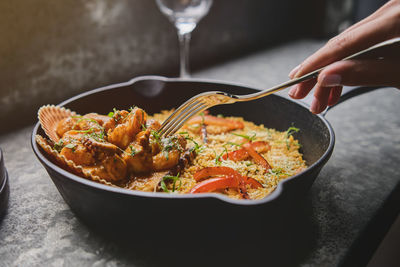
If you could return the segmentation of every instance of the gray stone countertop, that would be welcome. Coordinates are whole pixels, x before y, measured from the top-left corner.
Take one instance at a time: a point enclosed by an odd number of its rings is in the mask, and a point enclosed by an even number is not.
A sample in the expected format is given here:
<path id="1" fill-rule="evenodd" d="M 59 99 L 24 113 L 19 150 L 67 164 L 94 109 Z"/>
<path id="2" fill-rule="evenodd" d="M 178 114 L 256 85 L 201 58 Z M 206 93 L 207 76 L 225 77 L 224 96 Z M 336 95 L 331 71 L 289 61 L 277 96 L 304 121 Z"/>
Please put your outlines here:
<path id="1" fill-rule="evenodd" d="M 349 100 L 330 110 L 326 116 L 336 132 L 336 145 L 332 156 L 321 172 L 308 194 L 312 220 L 318 234 L 314 246 L 307 257 L 297 266 L 327 266 L 350 265 L 352 255 L 357 254 L 357 244 L 367 236 L 372 221 L 379 219 L 378 215 L 390 202 L 390 196 L 399 184 L 400 178 L 398 166 L 400 159 L 400 118 L 398 114 L 400 99 L 400 92 L 392 88 L 375 91 Z M 74 216 L 45 171 L 33 154 L 30 144 L 31 126 L 0 136 L 0 145 L 4 152 L 5 162 L 9 174 L 11 191 L 8 212 L 0 224 L 0 266 L 155 266 L 149 258 L 122 257 L 117 245 L 92 232 Z M 307 56 L 321 46 L 321 42 L 305 40 L 279 46 L 197 72 L 193 76 L 241 83 L 262 88 L 287 80 L 287 73 Z M 388 219 L 381 216 L 387 225 L 392 222 Z"/>

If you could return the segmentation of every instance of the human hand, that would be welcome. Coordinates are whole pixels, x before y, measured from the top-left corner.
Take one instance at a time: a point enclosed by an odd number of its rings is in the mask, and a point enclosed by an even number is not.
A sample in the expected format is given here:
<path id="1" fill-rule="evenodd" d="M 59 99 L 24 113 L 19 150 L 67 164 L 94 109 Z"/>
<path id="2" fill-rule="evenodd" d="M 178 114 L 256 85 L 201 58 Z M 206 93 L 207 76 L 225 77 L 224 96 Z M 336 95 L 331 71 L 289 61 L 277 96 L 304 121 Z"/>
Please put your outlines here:
<path id="1" fill-rule="evenodd" d="M 294 78 L 300 77 L 307 73 L 322 67 L 327 66 L 319 75 L 318 78 L 306 81 L 292 87 L 288 94 L 293 98 L 298 99 L 304 98 L 315 85 L 314 96 L 310 109 L 312 113 L 317 114 L 323 111 L 326 107 L 336 104 L 340 97 L 343 85 L 348 85 L 352 86 L 361 85 L 370 86 L 375 85 L 392 86 L 400 88 L 400 51 L 384 58 L 368 59 L 356 59 L 341 61 L 340 60 L 352 54 L 365 49 L 385 40 L 400 36 L 400 0 L 391 0 L 370 16 L 352 26 L 337 36 L 328 41 L 323 47 L 290 72 L 289 77 Z"/>

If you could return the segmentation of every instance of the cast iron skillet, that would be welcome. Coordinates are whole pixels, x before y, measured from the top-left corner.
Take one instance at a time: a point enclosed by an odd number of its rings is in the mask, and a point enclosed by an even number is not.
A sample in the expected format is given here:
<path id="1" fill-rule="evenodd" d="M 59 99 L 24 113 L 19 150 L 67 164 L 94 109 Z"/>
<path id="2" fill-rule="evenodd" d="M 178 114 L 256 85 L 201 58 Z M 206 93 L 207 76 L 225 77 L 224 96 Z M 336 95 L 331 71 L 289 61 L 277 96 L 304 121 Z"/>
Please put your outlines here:
<path id="1" fill-rule="evenodd" d="M 8 176 L 4 163 L 4 159 L 3 154 L 1 148 L 0 151 L 0 221 L 5 213 L 8 205 L 9 193 L 9 189 Z"/>
<path id="2" fill-rule="evenodd" d="M 323 115 L 312 115 L 306 105 L 277 95 L 272 95 L 258 100 L 215 107 L 211 110 L 211 114 L 222 114 L 243 117 L 247 120 L 283 131 L 292 126 L 300 128 L 300 132 L 295 135 L 302 145 L 302 152 L 309 167 L 302 172 L 281 182 L 273 193 L 264 199 L 251 201 L 230 199 L 224 195 L 212 193 L 179 195 L 171 194 L 142 192 L 110 187 L 90 181 L 72 174 L 52 163 L 47 156 L 38 146 L 35 141 L 35 134 L 45 135 L 38 122 L 34 128 L 31 141 L 34 152 L 47 171 L 65 201 L 76 214 L 86 222 L 109 227 L 120 227 L 123 222 L 129 225 L 147 225 L 152 222 L 157 222 L 162 218 L 166 218 L 170 221 L 181 222 L 209 223 L 209 217 L 216 221 L 235 219 L 242 217 L 259 216 L 274 209 L 282 210 L 284 206 L 293 204 L 304 196 L 324 165 L 331 156 L 335 141 L 334 131 Z M 192 96 L 205 91 L 224 91 L 234 94 L 248 94 L 260 90 L 241 85 L 224 83 L 214 81 L 194 79 L 174 79 L 155 76 L 143 76 L 127 82 L 108 86 L 93 90 L 68 99 L 60 104 L 80 114 L 95 112 L 105 115 L 114 108 L 126 109 L 135 104 L 150 114 L 177 107 Z M 369 91 L 364 89 L 355 94 Z"/>

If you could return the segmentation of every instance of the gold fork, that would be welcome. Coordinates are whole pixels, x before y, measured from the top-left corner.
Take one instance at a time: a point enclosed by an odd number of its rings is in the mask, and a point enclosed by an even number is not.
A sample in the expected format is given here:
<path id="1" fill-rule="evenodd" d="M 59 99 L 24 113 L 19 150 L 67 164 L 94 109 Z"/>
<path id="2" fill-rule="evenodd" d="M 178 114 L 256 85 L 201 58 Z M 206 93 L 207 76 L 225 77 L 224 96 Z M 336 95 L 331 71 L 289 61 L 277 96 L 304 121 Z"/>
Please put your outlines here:
<path id="1" fill-rule="evenodd" d="M 286 88 L 307 80 L 318 77 L 319 73 L 326 67 L 321 68 L 297 78 L 285 82 L 268 89 L 256 93 L 245 95 L 235 95 L 220 91 L 211 91 L 199 94 L 191 98 L 184 103 L 169 116 L 163 123 L 158 131 L 161 137 L 166 137 L 172 135 L 178 131 L 188 119 L 205 110 L 214 106 L 224 104 L 231 104 L 237 102 L 249 101 L 261 98 Z M 373 56 L 378 58 L 383 56 L 374 52 L 378 51 L 382 52 L 380 48 L 386 48 L 400 45 L 400 38 L 396 38 L 378 44 L 349 56 L 343 59 L 344 60 L 359 58 L 366 55 L 369 51 L 368 56 Z M 400 47 L 395 47 L 397 53 L 399 53 Z"/>

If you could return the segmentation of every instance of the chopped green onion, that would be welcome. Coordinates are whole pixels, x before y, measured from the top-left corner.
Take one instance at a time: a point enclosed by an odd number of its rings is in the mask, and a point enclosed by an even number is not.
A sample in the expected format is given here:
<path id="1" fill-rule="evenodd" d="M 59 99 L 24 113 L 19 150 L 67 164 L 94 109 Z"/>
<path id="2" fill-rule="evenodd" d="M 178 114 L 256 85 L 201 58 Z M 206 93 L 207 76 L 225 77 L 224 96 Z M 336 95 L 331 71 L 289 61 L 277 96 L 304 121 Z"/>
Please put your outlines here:
<path id="1" fill-rule="evenodd" d="M 242 134 L 232 133 L 230 134 L 241 137 L 246 139 L 250 141 L 253 141 L 255 139 L 256 135 L 256 133 L 255 133 L 251 136 Z"/>
<path id="2" fill-rule="evenodd" d="M 182 181 L 179 178 L 179 172 L 177 176 L 166 175 L 162 178 L 161 183 L 161 188 L 162 188 L 164 192 L 170 193 L 165 182 L 167 180 L 171 180 L 173 181 L 173 185 L 172 192 L 176 192 L 175 191 L 180 189 L 182 185 Z M 176 187 L 176 182 L 179 180 L 180 183 L 178 187 Z"/>
<path id="3" fill-rule="evenodd" d="M 241 146 L 243 145 L 232 142 L 227 142 L 227 144 L 234 146 L 242 147 Z"/>
<path id="4" fill-rule="evenodd" d="M 293 134 L 299 132 L 300 130 L 300 129 L 293 126 L 291 126 L 291 128 L 290 126 L 286 132 L 285 131 L 286 137 L 286 142 L 287 150 L 291 149 L 290 148 L 290 143 L 288 138 Z"/>

